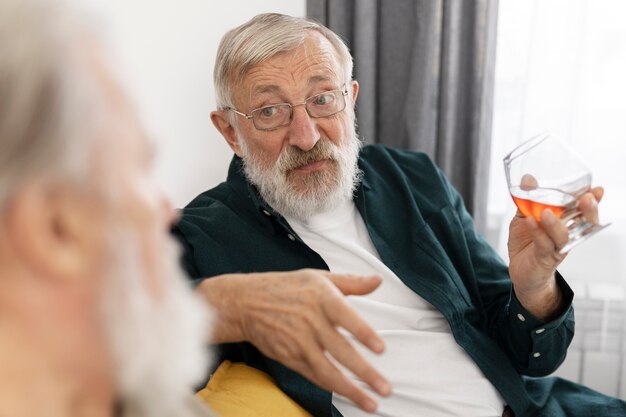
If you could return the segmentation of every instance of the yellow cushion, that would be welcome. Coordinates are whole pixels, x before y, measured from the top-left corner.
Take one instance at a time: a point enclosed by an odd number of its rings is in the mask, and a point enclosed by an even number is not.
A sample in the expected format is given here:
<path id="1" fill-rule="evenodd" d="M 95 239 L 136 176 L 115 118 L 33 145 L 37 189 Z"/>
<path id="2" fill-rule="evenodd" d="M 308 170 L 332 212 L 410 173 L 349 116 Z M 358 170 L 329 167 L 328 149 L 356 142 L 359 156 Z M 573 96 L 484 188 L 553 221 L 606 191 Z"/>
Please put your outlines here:
<path id="1" fill-rule="evenodd" d="M 250 367 L 242 363 L 234 363 L 225 359 L 211 377 L 205 388 L 198 392 L 197 396 L 211 407 L 219 416 L 227 417 L 313 417 L 282 391 L 280 389 L 269 375 L 255 368 Z"/>

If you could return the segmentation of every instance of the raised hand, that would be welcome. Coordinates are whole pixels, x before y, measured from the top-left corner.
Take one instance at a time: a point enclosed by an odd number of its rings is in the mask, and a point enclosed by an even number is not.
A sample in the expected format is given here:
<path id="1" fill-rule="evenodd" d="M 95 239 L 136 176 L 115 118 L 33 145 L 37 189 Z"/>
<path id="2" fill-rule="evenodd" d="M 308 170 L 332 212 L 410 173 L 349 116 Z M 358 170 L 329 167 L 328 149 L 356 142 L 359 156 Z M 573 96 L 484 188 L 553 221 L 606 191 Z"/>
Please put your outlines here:
<path id="1" fill-rule="evenodd" d="M 544 320 L 549 320 L 551 316 L 559 311 L 560 305 L 560 296 L 553 273 L 566 256 L 558 251 L 568 242 L 568 231 L 565 225 L 550 210 L 546 209 L 541 213 L 540 224 L 531 216 L 525 217 L 519 210 L 510 223 L 508 245 L 510 262 L 509 269 L 516 295 L 524 307 L 537 317 Z M 578 198 L 578 208 L 586 219 L 594 224 L 598 224 L 598 203 L 602 198 L 604 192 L 602 187 L 596 187 Z M 523 179 L 522 186 L 532 188 L 534 179 L 530 176 Z"/>
<path id="2" fill-rule="evenodd" d="M 342 327 L 373 352 L 380 353 L 384 350 L 384 343 L 372 329 L 347 302 L 345 295 L 363 295 L 371 292 L 381 284 L 381 278 L 334 274 L 327 271 L 307 269 L 291 272 L 248 274 L 235 274 L 207 279 L 197 287 L 199 292 L 205 296 L 216 311 L 218 317 L 213 330 L 213 343 L 249 341 L 265 355 L 296 371 L 321 387 L 351 399 L 363 410 L 373 412 L 377 407 L 377 402 L 333 363 L 338 362 L 384 397 L 392 392 L 389 382 L 360 355 L 349 340 L 338 331 L 338 327 Z"/>

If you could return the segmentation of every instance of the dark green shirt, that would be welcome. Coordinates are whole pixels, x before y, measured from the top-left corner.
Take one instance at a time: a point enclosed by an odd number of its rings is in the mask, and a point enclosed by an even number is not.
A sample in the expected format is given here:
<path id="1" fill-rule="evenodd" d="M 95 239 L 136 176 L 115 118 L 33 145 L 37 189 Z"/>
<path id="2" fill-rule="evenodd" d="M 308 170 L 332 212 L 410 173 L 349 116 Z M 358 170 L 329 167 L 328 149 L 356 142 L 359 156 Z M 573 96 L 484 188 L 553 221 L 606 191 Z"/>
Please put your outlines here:
<path id="1" fill-rule="evenodd" d="M 367 227 L 370 237 L 382 260 L 409 288 L 435 306 L 445 317 L 457 342 L 475 362 L 519 417 L 529 415 L 563 415 L 544 390 L 546 384 L 533 380 L 534 391 L 521 375 L 542 376 L 553 372 L 563 360 L 574 333 L 574 318 L 571 303 L 574 294 L 558 273 L 557 278 L 568 307 L 559 317 L 548 323 L 536 319 L 522 307 L 514 295 L 507 267 L 488 244 L 477 232 L 460 196 L 426 155 L 378 146 L 365 146 L 358 161 L 364 177 L 353 199 Z M 181 220 L 174 231 L 185 247 L 184 265 L 193 278 L 200 279 L 226 273 L 245 272 L 285 271 L 306 268 L 329 269 L 323 259 L 303 242 L 284 219 L 267 204 L 243 175 L 241 159 L 234 157 L 229 170 L 227 181 L 195 198 L 184 210 Z M 220 345 L 221 356 L 236 361 L 243 361 L 270 374 L 284 391 L 315 416 L 340 415 L 331 403 L 331 395 L 280 364 L 264 356 L 249 343 Z"/>

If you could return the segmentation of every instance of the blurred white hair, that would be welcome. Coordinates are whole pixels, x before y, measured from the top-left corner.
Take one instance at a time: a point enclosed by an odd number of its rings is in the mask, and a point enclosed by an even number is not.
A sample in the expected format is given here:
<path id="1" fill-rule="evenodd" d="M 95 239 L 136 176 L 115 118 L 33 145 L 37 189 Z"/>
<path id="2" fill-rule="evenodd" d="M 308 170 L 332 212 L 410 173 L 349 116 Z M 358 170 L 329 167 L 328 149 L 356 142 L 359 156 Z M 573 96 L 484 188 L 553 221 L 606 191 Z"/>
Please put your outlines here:
<path id="1" fill-rule="evenodd" d="M 95 79 L 79 64 L 87 50 L 86 38 L 92 35 L 82 23 L 84 16 L 79 16 L 75 8 L 67 7 L 62 0 L 1 0 L 0 6 L 0 213 L 14 192 L 25 181 L 36 178 L 74 180 L 84 179 L 89 162 L 85 158 L 93 141 L 95 125 L 90 122 L 97 113 L 95 102 L 99 96 L 92 91 L 97 88 Z"/>
<path id="2" fill-rule="evenodd" d="M 327 39 L 335 49 L 338 59 L 343 68 L 344 82 L 352 80 L 353 61 L 350 52 L 343 40 L 335 33 L 318 22 L 309 19 L 289 16 L 276 13 L 266 13 L 257 15 L 249 21 L 227 32 L 222 39 L 218 49 L 214 71 L 214 82 L 217 108 L 234 107 L 233 98 L 234 87 L 243 80 L 246 74 L 253 66 L 265 61 L 281 53 L 292 51 L 302 44 L 309 30 L 317 31 Z"/>

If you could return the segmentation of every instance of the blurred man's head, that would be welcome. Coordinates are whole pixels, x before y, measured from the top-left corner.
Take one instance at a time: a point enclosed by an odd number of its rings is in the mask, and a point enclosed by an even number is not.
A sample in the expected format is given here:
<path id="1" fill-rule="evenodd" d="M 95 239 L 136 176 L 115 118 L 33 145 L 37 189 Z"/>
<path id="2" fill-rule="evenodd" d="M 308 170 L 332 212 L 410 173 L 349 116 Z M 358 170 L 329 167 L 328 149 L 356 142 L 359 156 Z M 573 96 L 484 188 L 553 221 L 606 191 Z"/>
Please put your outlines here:
<path id="1" fill-rule="evenodd" d="M 357 160 L 360 143 L 356 134 L 354 108 L 359 86 L 352 78 L 352 58 L 345 44 L 336 34 L 314 21 L 277 14 L 262 14 L 227 33 L 222 40 L 218 51 L 214 76 L 218 111 L 212 113 L 212 120 L 236 154 L 243 159 L 246 176 L 258 188 L 261 195 L 274 209 L 284 215 L 303 219 L 330 209 L 351 197 L 358 180 Z"/>
<path id="2" fill-rule="evenodd" d="M 177 265 L 177 253 L 167 232 L 175 214 L 149 175 L 153 151 L 128 100 L 104 62 L 104 54 L 93 35 L 57 1 L 3 0 L 0 4 L 0 184 L 0 315 L 5 322 L 13 324 L 23 342 L 37 347 L 37 353 L 62 380 L 72 385 L 73 407 L 84 409 L 114 403 L 151 416 L 167 415 L 207 367 L 204 344 L 208 326 L 205 309 L 188 288 Z M 0 356 L 0 362 L 12 359 Z"/>

